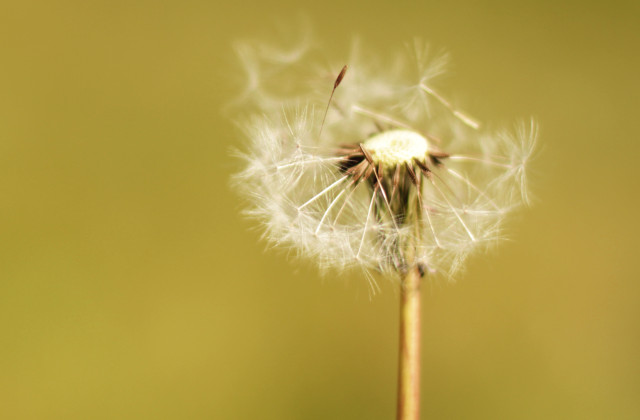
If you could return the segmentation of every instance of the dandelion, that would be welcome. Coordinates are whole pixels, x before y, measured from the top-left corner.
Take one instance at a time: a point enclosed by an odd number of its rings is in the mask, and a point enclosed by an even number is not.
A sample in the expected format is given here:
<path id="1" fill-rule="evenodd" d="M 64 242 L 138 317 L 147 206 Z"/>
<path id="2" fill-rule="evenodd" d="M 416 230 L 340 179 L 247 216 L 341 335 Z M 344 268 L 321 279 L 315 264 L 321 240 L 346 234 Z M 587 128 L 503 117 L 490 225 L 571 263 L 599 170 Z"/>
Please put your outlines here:
<path id="1" fill-rule="evenodd" d="M 250 85 L 242 97 L 243 104 L 255 112 L 244 126 L 249 145 L 243 153 L 246 168 L 236 176 L 237 184 L 251 204 L 247 213 L 261 222 L 266 240 L 316 261 L 321 269 L 360 268 L 376 290 L 376 278 L 385 277 L 400 279 L 401 297 L 400 365 L 398 399 L 398 419 L 417 419 L 419 410 L 419 374 L 420 284 L 423 277 L 441 275 L 451 279 L 473 251 L 487 247 L 503 237 L 502 228 L 506 215 L 527 200 L 526 166 L 535 146 L 536 128 L 533 122 L 512 132 L 484 130 L 478 122 L 441 95 L 432 83 L 444 70 L 447 57 L 443 54 L 433 54 L 419 42 L 414 42 L 406 54 L 382 61 L 364 54 L 355 46 L 347 62 L 349 67 L 329 66 L 315 62 L 321 55 L 311 50 L 306 42 L 284 49 L 258 44 L 243 44 L 239 49 Z"/>

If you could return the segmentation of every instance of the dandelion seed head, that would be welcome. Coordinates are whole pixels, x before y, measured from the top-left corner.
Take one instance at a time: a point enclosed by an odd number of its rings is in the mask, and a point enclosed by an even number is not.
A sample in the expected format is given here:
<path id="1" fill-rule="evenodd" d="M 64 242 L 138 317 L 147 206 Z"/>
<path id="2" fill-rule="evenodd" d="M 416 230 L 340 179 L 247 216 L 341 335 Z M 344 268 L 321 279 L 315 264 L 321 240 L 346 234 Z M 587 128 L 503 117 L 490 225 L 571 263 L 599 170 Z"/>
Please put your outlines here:
<path id="1" fill-rule="evenodd" d="M 421 42 L 414 42 L 409 54 L 402 55 L 396 60 L 379 60 L 356 45 L 345 64 L 328 67 L 316 58 L 323 55 L 307 45 L 298 45 L 291 51 L 265 56 L 264 51 L 283 51 L 275 47 L 247 43 L 239 48 L 248 79 L 240 104 L 252 114 L 242 124 L 248 143 L 241 154 L 246 166 L 235 178 L 235 184 L 248 201 L 246 213 L 257 220 L 264 229 L 264 237 L 272 244 L 292 250 L 296 255 L 313 259 L 323 269 L 363 268 L 366 272 L 397 273 L 416 265 L 427 273 L 440 273 L 449 279 L 463 266 L 468 255 L 480 248 L 486 248 L 504 237 L 503 224 L 506 215 L 528 199 L 527 173 L 528 163 L 534 150 L 537 132 L 535 123 L 512 130 L 488 131 L 439 92 L 433 84 L 444 71 L 444 55 L 434 55 Z"/>

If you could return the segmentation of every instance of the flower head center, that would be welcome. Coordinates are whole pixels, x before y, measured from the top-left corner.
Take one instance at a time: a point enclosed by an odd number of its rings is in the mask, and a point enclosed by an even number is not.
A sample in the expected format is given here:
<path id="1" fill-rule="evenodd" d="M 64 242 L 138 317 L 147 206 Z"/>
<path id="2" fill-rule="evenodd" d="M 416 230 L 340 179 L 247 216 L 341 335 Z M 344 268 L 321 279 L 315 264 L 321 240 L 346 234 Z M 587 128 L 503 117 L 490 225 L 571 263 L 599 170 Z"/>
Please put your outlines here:
<path id="1" fill-rule="evenodd" d="M 385 131 L 370 138 L 364 142 L 364 146 L 371 155 L 374 162 L 380 164 L 384 167 L 392 167 L 406 163 L 411 164 L 414 159 L 424 160 L 429 148 L 426 138 L 416 132 L 398 129 L 394 130 Z"/>

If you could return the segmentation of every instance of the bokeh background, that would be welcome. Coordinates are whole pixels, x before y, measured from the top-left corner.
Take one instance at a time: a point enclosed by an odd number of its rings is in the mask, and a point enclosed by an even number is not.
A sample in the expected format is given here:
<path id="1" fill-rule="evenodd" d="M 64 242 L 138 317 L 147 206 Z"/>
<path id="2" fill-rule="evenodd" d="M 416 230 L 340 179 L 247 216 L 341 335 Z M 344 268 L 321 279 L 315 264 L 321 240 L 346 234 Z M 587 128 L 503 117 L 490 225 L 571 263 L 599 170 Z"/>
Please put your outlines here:
<path id="1" fill-rule="evenodd" d="M 640 6 L 638 2 L 553 1 L 367 2 L 324 1 L 305 4 L 295 1 L 244 2 L 198 1 L 4 1 L 0 5 L 0 419 L 394 419 L 398 293 L 389 282 L 373 297 L 363 278 L 320 277 L 312 266 L 266 248 L 254 226 L 239 215 L 241 204 L 228 182 L 239 166 L 228 151 L 241 143 L 237 128 L 222 110 L 240 88 L 232 44 L 235 39 L 266 36 L 307 14 L 321 43 L 334 58 L 345 52 L 353 34 L 387 52 L 418 36 L 453 54 L 452 71 L 441 86 L 473 115 L 498 125 L 534 115 L 540 121 L 542 150 L 532 174 L 536 203 L 511 223 L 511 240 L 489 255 L 474 258 L 455 284 L 427 282 L 423 299 L 423 419 L 640 419 L 640 316 L 639 221 Z"/>

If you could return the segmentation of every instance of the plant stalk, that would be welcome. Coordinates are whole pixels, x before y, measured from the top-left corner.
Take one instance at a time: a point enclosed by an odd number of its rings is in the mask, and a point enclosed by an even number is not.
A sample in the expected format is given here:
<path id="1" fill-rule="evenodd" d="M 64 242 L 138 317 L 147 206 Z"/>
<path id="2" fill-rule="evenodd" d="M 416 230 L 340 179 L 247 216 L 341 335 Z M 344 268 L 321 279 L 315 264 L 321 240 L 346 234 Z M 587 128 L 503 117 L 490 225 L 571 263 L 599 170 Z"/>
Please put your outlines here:
<path id="1" fill-rule="evenodd" d="M 420 325 L 421 321 L 420 310 L 420 292 L 421 274 L 419 268 L 415 266 L 406 272 L 401 284 L 400 317 L 400 335 L 399 358 L 398 385 L 397 420 L 419 420 L 420 398 Z"/>

